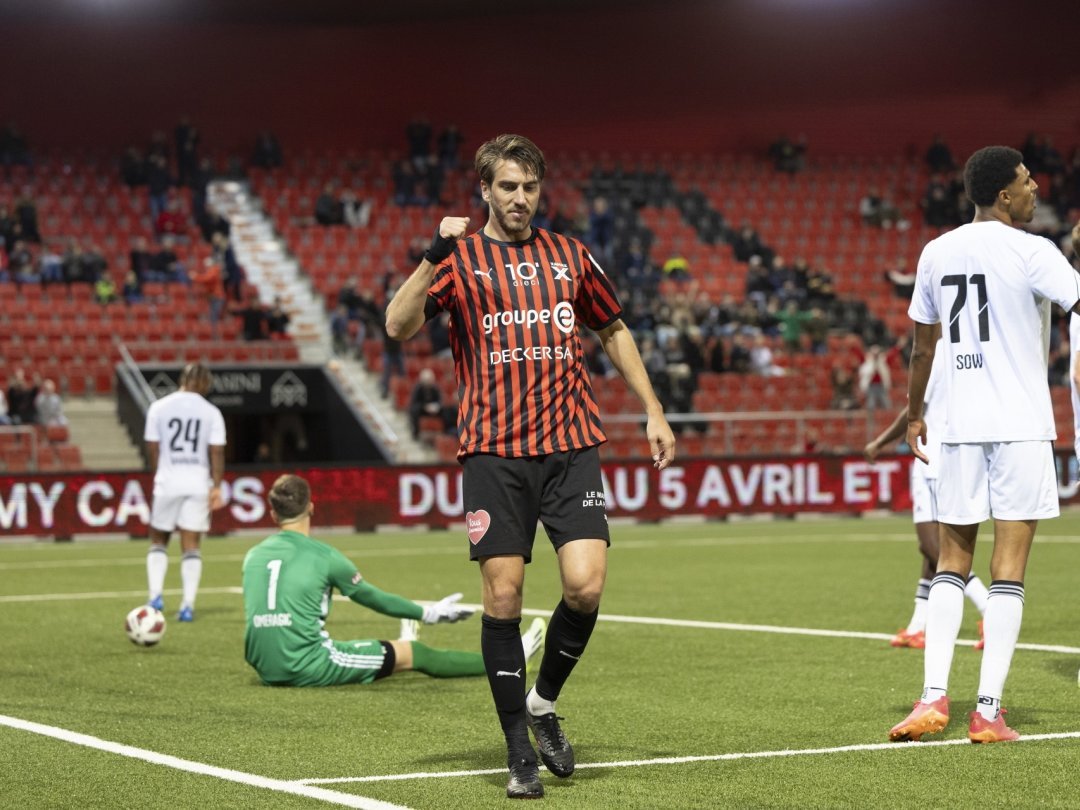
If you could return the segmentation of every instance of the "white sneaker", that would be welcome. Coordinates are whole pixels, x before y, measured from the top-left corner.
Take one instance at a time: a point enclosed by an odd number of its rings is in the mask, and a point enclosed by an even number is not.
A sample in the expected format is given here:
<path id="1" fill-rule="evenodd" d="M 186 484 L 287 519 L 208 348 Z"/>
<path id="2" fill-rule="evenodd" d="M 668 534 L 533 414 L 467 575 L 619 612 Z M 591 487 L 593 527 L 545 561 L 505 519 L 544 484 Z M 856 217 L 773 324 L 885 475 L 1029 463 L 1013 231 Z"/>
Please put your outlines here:
<path id="1" fill-rule="evenodd" d="M 419 621 L 414 619 L 402 619 L 401 622 L 398 641 L 418 641 L 419 631 Z"/>
<path id="2" fill-rule="evenodd" d="M 522 640 L 526 661 L 527 662 L 539 651 L 543 648 L 546 635 L 546 623 L 544 619 L 540 618 L 535 618 L 528 629 L 522 636 Z"/>

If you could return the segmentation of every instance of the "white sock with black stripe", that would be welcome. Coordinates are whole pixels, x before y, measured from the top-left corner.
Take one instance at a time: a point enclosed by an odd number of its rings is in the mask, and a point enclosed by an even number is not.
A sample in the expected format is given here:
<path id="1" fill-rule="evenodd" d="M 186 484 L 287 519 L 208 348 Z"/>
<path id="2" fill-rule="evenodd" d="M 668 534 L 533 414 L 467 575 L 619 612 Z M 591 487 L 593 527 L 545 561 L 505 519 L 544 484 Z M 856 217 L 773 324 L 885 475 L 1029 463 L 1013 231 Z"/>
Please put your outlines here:
<path id="1" fill-rule="evenodd" d="M 926 642 L 924 658 L 924 687 L 922 702 L 931 703 L 944 696 L 947 690 L 953 655 L 963 616 L 965 577 L 955 572 L 942 571 L 936 574 L 931 583 L 927 608 Z"/>
<path id="2" fill-rule="evenodd" d="M 165 546 L 155 544 L 151 544 L 148 550 L 146 562 L 148 585 L 148 602 L 162 595 L 164 587 L 164 583 L 169 563 L 168 553 Z"/>
<path id="3" fill-rule="evenodd" d="M 914 633 L 924 631 L 926 627 L 927 615 L 927 605 L 931 580 L 923 578 L 919 578 L 914 603 L 914 608 L 912 616 L 906 629 L 910 633 Z"/>
<path id="4" fill-rule="evenodd" d="M 201 554 L 199 550 L 191 550 L 183 553 L 181 561 L 182 605 L 193 609 L 201 577 L 202 567 Z"/>
<path id="5" fill-rule="evenodd" d="M 985 647 L 983 652 L 978 693 L 979 699 L 976 709 L 986 720 L 995 720 L 1000 706 L 1000 701 L 1020 631 L 1024 602 L 1024 587 L 1022 582 L 1002 580 L 993 580 L 990 586 L 984 620 Z"/>

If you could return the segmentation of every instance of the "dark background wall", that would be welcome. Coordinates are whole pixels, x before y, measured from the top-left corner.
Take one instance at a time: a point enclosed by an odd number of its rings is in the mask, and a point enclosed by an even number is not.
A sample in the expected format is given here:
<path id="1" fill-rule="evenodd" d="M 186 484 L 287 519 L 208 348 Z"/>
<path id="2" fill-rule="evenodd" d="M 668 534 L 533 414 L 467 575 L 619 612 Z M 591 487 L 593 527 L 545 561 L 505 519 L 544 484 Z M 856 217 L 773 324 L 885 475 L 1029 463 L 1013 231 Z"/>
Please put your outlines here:
<path id="1" fill-rule="evenodd" d="M 153 128 L 171 128 L 184 112 L 201 128 L 207 145 L 247 145 L 260 127 L 275 130 L 285 145 L 400 147 L 406 120 L 420 112 L 438 126 L 456 121 L 473 143 L 501 131 L 524 131 L 546 148 L 669 151 L 757 149 L 780 133 L 806 134 L 815 153 L 895 153 L 940 131 L 961 151 L 989 142 L 1019 142 L 1029 129 L 1051 133 L 1062 145 L 1080 141 L 1080 3 L 975 3 L 956 0 L 782 0 L 554 3 L 550 13 L 479 0 L 457 2 L 331 3 L 153 0 L 142 3 L 10 0 L 0 12 L 1 48 L 0 118 L 16 120 L 38 145 L 143 143 Z M 378 16 L 351 7 L 386 6 Z"/>

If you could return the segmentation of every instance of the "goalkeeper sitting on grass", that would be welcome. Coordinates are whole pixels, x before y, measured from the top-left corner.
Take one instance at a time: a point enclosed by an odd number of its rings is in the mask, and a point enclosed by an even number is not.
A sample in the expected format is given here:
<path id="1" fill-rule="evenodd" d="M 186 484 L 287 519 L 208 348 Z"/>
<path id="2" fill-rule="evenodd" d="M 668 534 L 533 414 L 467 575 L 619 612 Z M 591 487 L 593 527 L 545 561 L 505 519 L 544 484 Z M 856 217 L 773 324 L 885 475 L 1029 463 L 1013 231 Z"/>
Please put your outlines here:
<path id="1" fill-rule="evenodd" d="M 418 619 L 426 624 L 460 621 L 474 612 L 457 604 L 462 594 L 454 594 L 426 607 L 379 589 L 363 579 L 352 562 L 334 548 L 309 537 L 313 507 L 309 484 L 297 475 L 283 475 L 276 480 L 268 496 L 273 518 L 281 529 L 248 551 L 243 564 L 243 589 L 246 619 L 245 658 L 266 685 L 323 686 L 351 683 L 368 683 L 398 672 L 415 670 L 434 677 L 484 676 L 485 668 L 481 653 L 434 649 L 414 639 Z M 402 618 L 403 639 L 395 641 L 365 640 L 341 642 L 330 639 L 324 627 L 334 589 L 360 604 L 382 614 Z M 527 659 L 542 647 L 546 624 L 538 618 L 522 638 Z"/>

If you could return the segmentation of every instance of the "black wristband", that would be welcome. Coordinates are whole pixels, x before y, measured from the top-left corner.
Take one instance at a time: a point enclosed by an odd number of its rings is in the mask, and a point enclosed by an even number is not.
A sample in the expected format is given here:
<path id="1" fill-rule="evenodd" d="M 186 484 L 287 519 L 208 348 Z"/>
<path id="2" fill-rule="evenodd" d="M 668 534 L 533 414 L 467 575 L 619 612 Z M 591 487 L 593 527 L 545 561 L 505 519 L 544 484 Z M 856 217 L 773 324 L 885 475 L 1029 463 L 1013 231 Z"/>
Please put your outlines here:
<path id="1" fill-rule="evenodd" d="M 429 248 L 425 251 L 424 258 L 433 265 L 438 265 L 451 255 L 456 245 L 457 239 L 447 239 L 441 236 L 440 232 L 437 229 Z"/>

